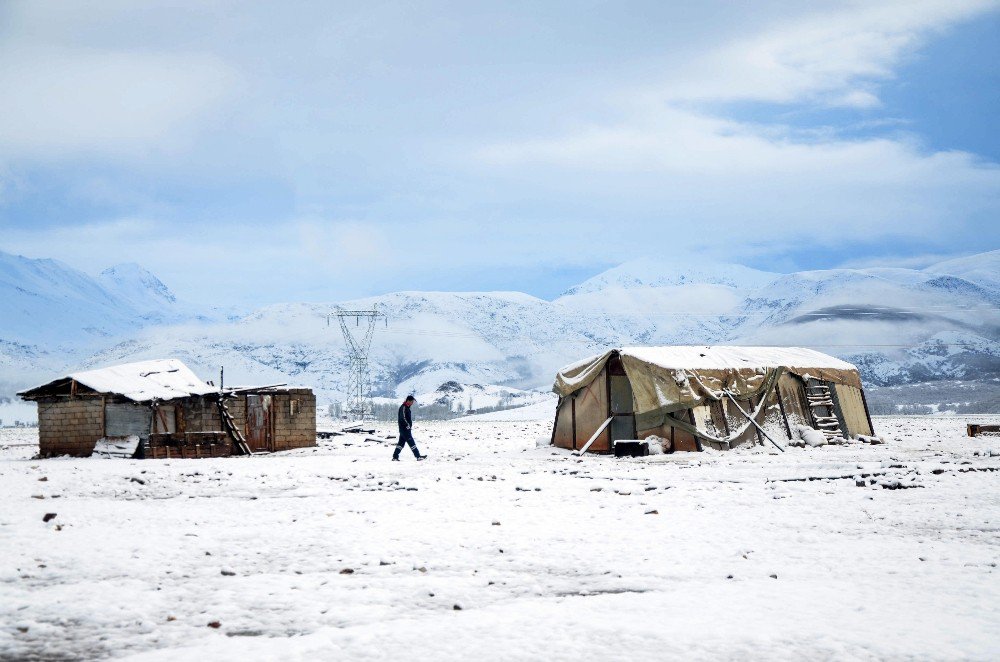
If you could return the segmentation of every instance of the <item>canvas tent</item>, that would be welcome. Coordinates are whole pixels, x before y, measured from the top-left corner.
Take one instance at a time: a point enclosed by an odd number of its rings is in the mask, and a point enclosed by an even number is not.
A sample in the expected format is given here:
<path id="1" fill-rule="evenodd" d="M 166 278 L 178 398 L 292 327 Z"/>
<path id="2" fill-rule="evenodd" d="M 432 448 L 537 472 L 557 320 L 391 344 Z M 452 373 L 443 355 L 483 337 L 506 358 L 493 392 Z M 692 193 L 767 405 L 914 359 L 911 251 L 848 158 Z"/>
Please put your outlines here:
<path id="1" fill-rule="evenodd" d="M 225 456 L 316 445 L 315 396 L 311 389 L 268 386 L 220 389 L 199 379 L 187 366 L 177 359 L 155 359 L 72 373 L 18 394 L 24 399 L 38 403 L 40 456 L 68 455 L 88 456 L 96 452 L 150 458 Z"/>
<path id="2" fill-rule="evenodd" d="M 589 452 L 609 452 L 616 440 L 645 439 L 656 434 L 670 450 L 726 449 L 741 445 L 763 443 L 766 436 L 788 440 L 800 437 L 802 427 L 814 428 L 829 439 L 874 434 L 859 374 L 854 365 L 816 351 L 803 348 L 708 346 L 665 346 L 616 348 L 567 366 L 558 372 L 553 389 L 560 397 L 552 435 L 553 446 L 579 450 L 596 434 Z"/>

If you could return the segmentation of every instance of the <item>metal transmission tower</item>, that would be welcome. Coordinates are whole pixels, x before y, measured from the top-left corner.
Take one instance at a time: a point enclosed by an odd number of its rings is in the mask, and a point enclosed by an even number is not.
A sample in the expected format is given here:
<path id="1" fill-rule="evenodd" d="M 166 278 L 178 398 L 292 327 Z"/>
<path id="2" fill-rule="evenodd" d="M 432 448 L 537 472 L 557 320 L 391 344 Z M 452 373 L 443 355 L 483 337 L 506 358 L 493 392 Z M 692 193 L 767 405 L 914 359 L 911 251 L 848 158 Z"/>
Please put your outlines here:
<path id="1" fill-rule="evenodd" d="M 376 324 L 379 319 L 387 320 L 386 315 L 376 309 L 371 310 L 349 311 L 339 310 L 331 315 L 338 318 L 347 348 L 350 364 L 347 393 L 348 397 L 345 407 L 344 413 L 362 420 L 373 417 L 374 413 L 371 397 L 371 380 L 368 356 Z M 355 320 L 357 337 L 352 332 L 347 322 L 351 318 Z M 361 327 L 362 319 L 366 322 L 366 327 Z"/>

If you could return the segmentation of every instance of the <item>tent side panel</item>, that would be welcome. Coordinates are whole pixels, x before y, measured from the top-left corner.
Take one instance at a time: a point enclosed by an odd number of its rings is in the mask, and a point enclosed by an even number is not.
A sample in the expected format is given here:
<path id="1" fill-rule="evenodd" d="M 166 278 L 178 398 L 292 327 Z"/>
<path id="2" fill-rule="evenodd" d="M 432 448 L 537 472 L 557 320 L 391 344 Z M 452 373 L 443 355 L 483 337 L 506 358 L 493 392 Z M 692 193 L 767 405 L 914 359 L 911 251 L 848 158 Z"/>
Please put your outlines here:
<path id="1" fill-rule="evenodd" d="M 790 373 L 783 373 L 778 380 L 778 389 L 789 425 L 793 428 L 798 425 L 812 426 L 812 419 L 808 409 L 808 404 L 801 381 Z"/>
<path id="2" fill-rule="evenodd" d="M 672 431 L 672 447 L 674 451 L 684 451 L 693 452 L 701 450 L 698 440 L 693 434 L 673 426 Z M 672 413 L 674 417 L 697 426 L 692 410 L 688 409 Z M 671 417 L 668 416 L 666 421 L 668 425 Z"/>
<path id="3" fill-rule="evenodd" d="M 789 436 L 789 431 L 785 421 L 782 415 L 778 400 L 778 391 L 776 389 L 767 394 L 767 402 L 760 416 L 758 416 L 758 421 L 761 425 L 773 439 L 787 439 Z"/>
<path id="4" fill-rule="evenodd" d="M 557 411 L 553 437 L 553 445 L 560 448 L 573 449 L 573 428 L 572 415 L 573 395 L 561 399 L 563 400 Z"/>
<path id="5" fill-rule="evenodd" d="M 868 436 L 873 435 L 868 419 L 860 390 L 852 386 L 840 384 L 835 384 L 836 394 L 846 427 L 845 433 L 849 436 L 863 435 Z"/>
<path id="6" fill-rule="evenodd" d="M 607 370 L 606 365 L 597 378 L 586 387 L 580 391 L 576 399 L 576 448 L 582 448 L 609 416 Z M 588 452 L 610 452 L 610 430 L 605 429 L 590 448 Z"/>
<path id="7" fill-rule="evenodd" d="M 725 413 L 729 430 L 733 433 L 749 423 L 749 419 L 741 413 L 739 407 L 745 411 L 750 412 L 754 409 L 749 400 L 738 400 L 739 404 L 738 409 L 733 402 L 727 398 L 723 403 Z M 734 448 L 740 446 L 752 446 L 758 442 L 758 432 L 755 426 L 749 424 L 746 429 L 735 439 L 731 442 L 730 446 Z"/>
<path id="8" fill-rule="evenodd" d="M 637 435 L 639 439 L 645 439 L 653 435 L 669 440 L 673 451 L 699 451 L 698 442 L 692 434 L 684 430 L 675 427 L 670 424 L 672 415 L 686 422 L 692 423 L 691 410 L 682 410 L 667 416 L 665 421 L 661 426 L 640 430 Z M 703 426 L 699 423 L 695 423 L 699 427 Z"/>

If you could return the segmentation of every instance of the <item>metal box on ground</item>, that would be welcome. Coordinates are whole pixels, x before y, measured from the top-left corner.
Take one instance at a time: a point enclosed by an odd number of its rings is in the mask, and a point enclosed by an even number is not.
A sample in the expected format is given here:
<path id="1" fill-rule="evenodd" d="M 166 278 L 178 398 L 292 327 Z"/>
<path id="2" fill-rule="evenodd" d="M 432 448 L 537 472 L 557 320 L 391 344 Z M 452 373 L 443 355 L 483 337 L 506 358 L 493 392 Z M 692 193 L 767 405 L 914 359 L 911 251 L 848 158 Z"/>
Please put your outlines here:
<path id="1" fill-rule="evenodd" d="M 618 440 L 613 443 L 614 453 L 615 457 L 639 457 L 649 455 L 649 447 L 647 442 L 639 440 Z"/>

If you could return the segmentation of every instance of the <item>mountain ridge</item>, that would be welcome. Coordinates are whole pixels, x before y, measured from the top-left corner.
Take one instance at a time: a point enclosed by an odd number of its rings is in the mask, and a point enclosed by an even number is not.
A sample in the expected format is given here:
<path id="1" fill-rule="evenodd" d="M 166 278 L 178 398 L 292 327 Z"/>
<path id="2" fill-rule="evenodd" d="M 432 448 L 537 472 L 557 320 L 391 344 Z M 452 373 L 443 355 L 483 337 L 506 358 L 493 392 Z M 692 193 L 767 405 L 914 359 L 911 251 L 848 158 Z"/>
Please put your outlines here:
<path id="1" fill-rule="evenodd" d="M 376 393 L 390 398 L 404 392 L 432 393 L 443 383 L 483 384 L 520 389 L 545 388 L 562 365 L 613 346 L 664 344 L 782 344 L 811 346 L 858 363 L 867 382 L 888 387 L 927 378 L 970 379 L 1000 377 L 1000 292 L 959 276 L 935 271 L 891 268 L 815 270 L 780 275 L 748 269 L 745 280 L 731 279 L 732 265 L 716 266 L 677 283 L 670 268 L 654 272 L 648 279 L 635 278 L 636 261 L 587 280 L 572 292 L 550 302 L 521 292 L 399 292 L 338 303 L 272 303 L 230 321 L 181 312 L 175 317 L 149 315 L 157 306 L 177 312 L 157 285 L 159 278 L 135 264 L 104 270 L 118 285 L 97 290 L 76 271 L 65 272 L 73 287 L 94 293 L 94 305 L 106 300 L 121 305 L 115 314 L 124 318 L 122 326 L 82 348 L 42 336 L 34 338 L 8 333 L 11 324 L 0 325 L 0 383 L 14 384 L 20 375 L 59 369 L 59 363 L 76 368 L 176 355 L 207 379 L 225 364 L 228 383 L 290 382 L 315 387 L 323 399 L 340 400 L 348 363 L 339 326 L 327 316 L 338 308 L 369 309 L 377 305 L 389 318 L 375 333 L 371 357 Z M 957 264 L 965 274 L 981 278 L 976 267 L 991 258 Z M 0 278 L 0 296 L 8 296 L 10 282 Z"/>

